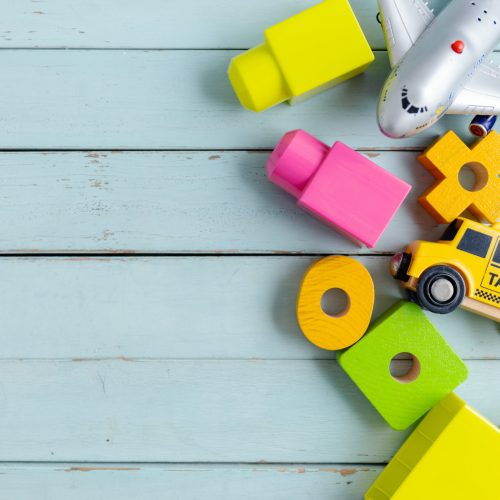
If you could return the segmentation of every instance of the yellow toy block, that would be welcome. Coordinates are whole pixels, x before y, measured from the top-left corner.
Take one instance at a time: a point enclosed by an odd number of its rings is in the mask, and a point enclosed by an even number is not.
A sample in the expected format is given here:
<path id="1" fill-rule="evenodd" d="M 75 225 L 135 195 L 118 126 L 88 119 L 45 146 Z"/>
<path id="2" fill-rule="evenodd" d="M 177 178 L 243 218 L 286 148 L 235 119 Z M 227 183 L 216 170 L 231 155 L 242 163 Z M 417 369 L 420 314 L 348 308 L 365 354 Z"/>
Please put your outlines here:
<path id="1" fill-rule="evenodd" d="M 498 428 L 478 414 L 456 395 L 451 393 L 432 409 L 409 437 L 365 495 L 365 500 L 474 500 L 496 500 L 500 498 L 500 433 Z"/>
<path id="2" fill-rule="evenodd" d="M 453 132 L 449 131 L 418 158 L 422 164 L 438 181 L 419 198 L 420 202 L 433 217 L 440 223 L 449 223 L 464 212 L 468 210 L 482 222 L 495 223 L 500 216 L 500 135 L 493 131 L 488 134 L 485 138 L 477 142 L 471 149 Z M 460 170 L 467 165 L 474 173 L 476 177 L 476 184 L 472 191 L 461 186 L 459 178 Z"/>
<path id="3" fill-rule="evenodd" d="M 228 72 L 230 80 L 241 103 L 245 108 L 255 111 L 261 111 L 286 100 L 292 102 L 337 84 L 364 71 L 375 58 L 347 0 L 326 0 L 321 3 L 267 29 L 264 33 L 265 42 L 236 57 L 231 61 Z"/>
<path id="4" fill-rule="evenodd" d="M 348 347 L 360 339 L 366 331 L 370 321 L 373 308 L 375 295 L 374 286 L 370 273 L 362 264 L 351 258 L 340 256 L 334 256 L 325 258 L 312 265 L 305 274 L 299 293 L 297 308 L 297 315 L 300 327 L 309 341 L 321 348 L 329 350 L 336 350 Z M 324 312 L 321 306 L 321 300 L 324 294 L 331 289 L 342 289 L 348 297 L 348 305 L 345 311 L 336 316 L 331 316 Z"/>

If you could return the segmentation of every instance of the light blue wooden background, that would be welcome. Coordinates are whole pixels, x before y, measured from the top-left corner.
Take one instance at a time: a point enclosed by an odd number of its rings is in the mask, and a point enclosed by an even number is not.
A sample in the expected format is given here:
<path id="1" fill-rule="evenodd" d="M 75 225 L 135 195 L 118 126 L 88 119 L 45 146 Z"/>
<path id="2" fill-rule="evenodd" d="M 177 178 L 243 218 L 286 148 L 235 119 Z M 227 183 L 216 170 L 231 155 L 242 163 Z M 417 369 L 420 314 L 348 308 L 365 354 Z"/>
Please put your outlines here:
<path id="1" fill-rule="evenodd" d="M 308 0 L 0 0 L 0 288 L 2 320 L 0 363 L 0 500 L 187 499 L 254 500 L 359 499 L 407 435 L 391 430 L 338 367 L 332 354 L 308 345 L 295 324 L 294 303 L 301 274 L 319 254 L 357 254 L 374 276 L 377 289 L 376 317 L 403 295 L 387 273 L 388 256 L 414 238 L 434 238 L 441 230 L 415 201 L 432 179 L 415 160 L 418 151 L 450 127 L 464 134 L 467 120 L 453 117 L 414 139 L 397 142 L 382 137 L 375 125 L 376 96 L 389 67 L 373 0 L 352 1 L 378 59 L 365 75 L 296 107 L 280 106 L 261 115 L 241 110 L 224 75 L 231 56 L 259 42 L 263 28 L 314 3 Z M 268 151 L 286 130 L 303 127 L 328 142 L 343 139 L 416 187 L 375 250 L 360 250 L 296 208 L 292 199 L 265 181 L 264 166 Z M 469 366 L 470 378 L 457 392 L 495 423 L 500 423 L 500 348 L 498 324 L 461 311 L 450 317 L 431 318 Z M 438 11 L 446 1 L 433 2 Z"/>

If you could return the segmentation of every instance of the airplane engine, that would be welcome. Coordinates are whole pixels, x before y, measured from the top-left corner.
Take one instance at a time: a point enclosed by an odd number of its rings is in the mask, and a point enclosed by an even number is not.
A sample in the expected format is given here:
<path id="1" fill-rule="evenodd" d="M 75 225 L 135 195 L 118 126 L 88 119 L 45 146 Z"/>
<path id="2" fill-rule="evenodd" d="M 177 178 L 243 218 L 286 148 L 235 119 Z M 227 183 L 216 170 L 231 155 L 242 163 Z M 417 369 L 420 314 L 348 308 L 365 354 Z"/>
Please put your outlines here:
<path id="1" fill-rule="evenodd" d="M 469 125 L 469 131 L 474 135 L 478 137 L 485 137 L 493 128 L 497 120 L 497 116 L 485 115 L 476 115 Z"/>

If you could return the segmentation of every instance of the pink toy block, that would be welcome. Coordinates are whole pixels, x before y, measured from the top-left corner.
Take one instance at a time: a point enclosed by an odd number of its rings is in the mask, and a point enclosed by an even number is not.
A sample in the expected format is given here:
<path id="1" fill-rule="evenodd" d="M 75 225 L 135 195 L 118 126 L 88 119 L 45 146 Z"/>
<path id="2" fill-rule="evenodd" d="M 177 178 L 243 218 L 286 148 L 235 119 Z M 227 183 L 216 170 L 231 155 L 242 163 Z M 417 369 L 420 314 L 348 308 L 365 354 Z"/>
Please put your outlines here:
<path id="1" fill-rule="evenodd" d="M 298 199 L 298 205 L 316 216 L 359 244 L 363 244 L 371 248 L 376 244 L 383 232 L 411 189 L 409 185 L 339 141 L 330 148 L 303 130 L 296 130 L 285 134 L 272 153 L 267 163 L 267 174 L 270 180 Z"/>

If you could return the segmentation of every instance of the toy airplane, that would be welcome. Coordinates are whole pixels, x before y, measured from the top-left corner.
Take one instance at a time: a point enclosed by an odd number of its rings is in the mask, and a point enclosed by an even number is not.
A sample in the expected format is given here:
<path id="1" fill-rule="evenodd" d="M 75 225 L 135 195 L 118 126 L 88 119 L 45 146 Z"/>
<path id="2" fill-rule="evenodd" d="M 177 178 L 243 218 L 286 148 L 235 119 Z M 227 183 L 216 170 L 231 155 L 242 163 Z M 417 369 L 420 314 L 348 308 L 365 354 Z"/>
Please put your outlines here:
<path id="1" fill-rule="evenodd" d="M 482 137 L 492 129 L 500 112 L 500 70 L 485 59 L 500 41 L 500 0 L 452 0 L 439 16 L 435 16 L 422 0 L 379 0 L 380 18 L 384 33 L 392 70 L 382 89 L 378 109 L 378 121 L 381 131 L 389 137 L 400 138 L 413 136 L 433 125 L 445 114 L 463 114 L 476 115 L 469 128 L 473 134 Z"/>

